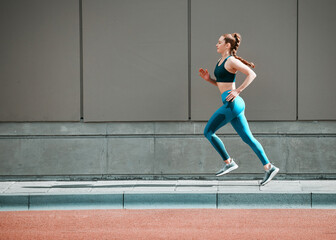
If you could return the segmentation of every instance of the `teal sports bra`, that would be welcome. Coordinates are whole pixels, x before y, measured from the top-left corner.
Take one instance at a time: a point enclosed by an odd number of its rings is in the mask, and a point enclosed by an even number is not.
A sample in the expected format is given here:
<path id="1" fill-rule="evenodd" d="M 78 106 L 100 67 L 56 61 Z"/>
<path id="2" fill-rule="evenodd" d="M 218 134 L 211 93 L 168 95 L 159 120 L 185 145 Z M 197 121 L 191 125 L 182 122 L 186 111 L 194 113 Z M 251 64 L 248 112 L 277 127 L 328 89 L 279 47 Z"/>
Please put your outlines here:
<path id="1" fill-rule="evenodd" d="M 218 64 L 220 60 L 217 63 L 214 72 L 214 74 L 216 78 L 216 82 L 235 82 L 235 80 L 236 74 L 231 73 L 226 70 L 224 66 L 225 63 L 228 58 L 232 56 L 230 54 L 219 67 Z"/>

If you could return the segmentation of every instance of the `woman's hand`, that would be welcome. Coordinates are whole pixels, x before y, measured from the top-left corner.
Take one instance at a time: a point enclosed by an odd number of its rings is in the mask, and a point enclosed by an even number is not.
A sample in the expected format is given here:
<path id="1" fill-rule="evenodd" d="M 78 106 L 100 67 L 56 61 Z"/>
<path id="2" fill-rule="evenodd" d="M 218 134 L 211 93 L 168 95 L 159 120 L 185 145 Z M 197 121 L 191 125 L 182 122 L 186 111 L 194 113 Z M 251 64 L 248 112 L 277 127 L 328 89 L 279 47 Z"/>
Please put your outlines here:
<path id="1" fill-rule="evenodd" d="M 201 68 L 199 70 L 199 74 L 204 80 L 209 81 L 210 81 L 210 75 L 207 69 L 205 70 Z"/>
<path id="2" fill-rule="evenodd" d="M 226 96 L 226 101 L 234 101 L 235 98 L 239 95 L 241 91 L 237 89 L 234 89 L 228 92 L 229 93 L 227 97 Z"/>

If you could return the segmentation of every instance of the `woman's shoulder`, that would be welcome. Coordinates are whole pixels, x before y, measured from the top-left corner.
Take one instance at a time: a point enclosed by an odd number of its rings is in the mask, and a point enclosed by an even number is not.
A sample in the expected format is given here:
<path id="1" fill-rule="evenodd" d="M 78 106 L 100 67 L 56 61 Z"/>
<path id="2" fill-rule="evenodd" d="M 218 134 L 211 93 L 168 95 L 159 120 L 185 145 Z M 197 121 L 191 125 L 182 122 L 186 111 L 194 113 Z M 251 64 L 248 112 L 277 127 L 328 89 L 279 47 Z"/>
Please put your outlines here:
<path id="1" fill-rule="evenodd" d="M 236 63 L 240 61 L 240 60 L 236 58 L 232 55 L 230 56 L 229 56 L 227 60 L 228 62 L 232 62 Z"/>

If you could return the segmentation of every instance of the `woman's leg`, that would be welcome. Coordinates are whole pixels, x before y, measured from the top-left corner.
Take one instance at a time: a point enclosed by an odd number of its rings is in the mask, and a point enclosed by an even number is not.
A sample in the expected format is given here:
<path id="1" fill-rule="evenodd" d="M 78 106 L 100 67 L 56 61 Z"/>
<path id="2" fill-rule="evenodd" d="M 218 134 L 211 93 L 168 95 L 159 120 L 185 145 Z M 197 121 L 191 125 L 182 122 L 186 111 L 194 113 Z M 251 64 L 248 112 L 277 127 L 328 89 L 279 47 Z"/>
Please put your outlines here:
<path id="1" fill-rule="evenodd" d="M 267 157 L 261 144 L 256 140 L 251 132 L 246 118 L 243 110 L 238 116 L 232 119 L 231 124 L 236 131 L 245 143 L 247 143 L 253 150 L 259 158 L 261 161 L 263 165 L 265 165 L 269 163 L 269 161 Z"/>
<path id="2" fill-rule="evenodd" d="M 204 130 L 204 135 L 210 142 L 223 159 L 225 161 L 229 159 L 230 157 L 226 150 L 224 145 L 220 138 L 215 134 L 215 132 L 226 124 L 232 119 L 232 115 L 225 105 L 224 105 L 218 109 L 212 116 L 209 120 Z"/>

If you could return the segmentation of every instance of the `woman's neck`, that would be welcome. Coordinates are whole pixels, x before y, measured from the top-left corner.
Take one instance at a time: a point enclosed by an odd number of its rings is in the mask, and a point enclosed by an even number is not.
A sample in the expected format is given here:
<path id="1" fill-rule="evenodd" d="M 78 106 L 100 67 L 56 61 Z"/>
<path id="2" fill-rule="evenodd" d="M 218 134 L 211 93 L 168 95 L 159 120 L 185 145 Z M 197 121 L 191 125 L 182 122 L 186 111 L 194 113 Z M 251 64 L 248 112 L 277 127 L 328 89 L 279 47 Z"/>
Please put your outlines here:
<path id="1" fill-rule="evenodd" d="M 230 53 L 226 52 L 222 54 L 222 59 L 224 59 L 228 57 L 229 55 L 230 57 Z"/>

